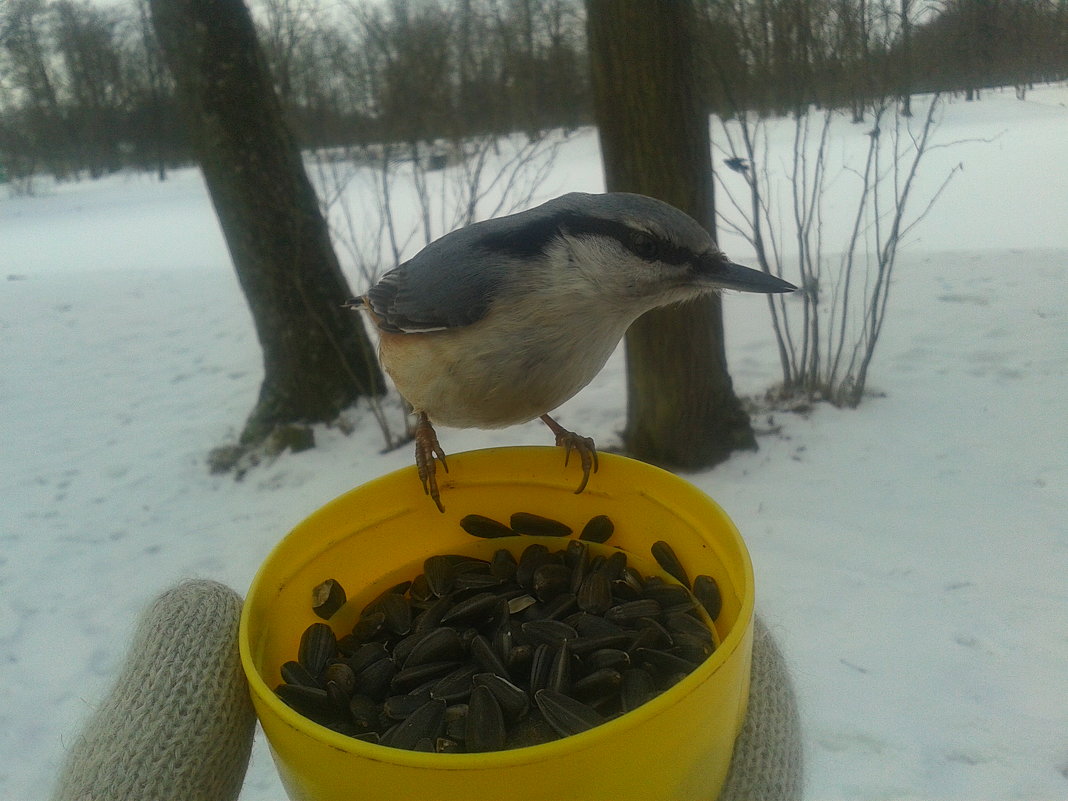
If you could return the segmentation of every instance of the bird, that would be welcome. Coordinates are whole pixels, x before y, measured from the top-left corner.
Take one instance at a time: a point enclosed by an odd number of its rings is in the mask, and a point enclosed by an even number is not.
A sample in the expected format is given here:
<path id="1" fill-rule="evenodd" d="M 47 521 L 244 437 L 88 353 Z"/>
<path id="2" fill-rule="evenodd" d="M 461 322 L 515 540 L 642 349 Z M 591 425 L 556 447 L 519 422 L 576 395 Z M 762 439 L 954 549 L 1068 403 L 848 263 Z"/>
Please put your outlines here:
<path id="1" fill-rule="evenodd" d="M 437 477 L 437 460 L 447 473 L 448 465 L 434 426 L 493 429 L 541 419 L 565 450 L 565 468 L 573 451 L 579 456 L 583 474 L 576 493 L 582 493 L 597 465 L 595 441 L 562 427 L 550 413 L 585 387 L 600 371 L 634 320 L 648 311 L 726 289 L 760 293 L 788 293 L 797 287 L 770 273 L 730 262 L 699 222 L 665 202 L 639 194 L 616 192 L 594 194 L 571 192 L 522 212 L 473 223 L 443 236 L 385 274 L 362 296 L 345 305 L 366 311 L 378 331 L 380 363 L 415 416 L 415 460 L 424 493 L 444 512 Z"/>
<path id="2" fill-rule="evenodd" d="M 750 166 L 748 159 L 740 157 L 731 157 L 723 159 L 723 163 L 731 170 L 745 175 L 748 171 Z"/>

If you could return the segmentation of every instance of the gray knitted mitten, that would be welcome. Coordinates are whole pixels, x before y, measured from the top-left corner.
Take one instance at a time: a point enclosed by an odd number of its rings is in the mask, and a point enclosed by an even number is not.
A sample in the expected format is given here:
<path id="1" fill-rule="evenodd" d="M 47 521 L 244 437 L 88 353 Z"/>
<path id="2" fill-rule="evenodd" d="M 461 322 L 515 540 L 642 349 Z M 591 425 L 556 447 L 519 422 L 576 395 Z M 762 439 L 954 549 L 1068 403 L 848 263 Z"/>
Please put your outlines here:
<path id="1" fill-rule="evenodd" d="M 233 590 L 212 581 L 188 581 L 159 596 L 141 619 L 116 686 L 86 724 L 62 768 L 53 801 L 224 801 L 237 798 L 245 776 L 253 737 L 255 719 L 238 656 L 238 626 L 242 600 Z"/>
<path id="2" fill-rule="evenodd" d="M 736 744 L 728 777 L 717 801 L 798 801 L 803 795 L 803 766 L 799 715 L 791 679 L 784 659 L 775 641 L 760 616 L 755 616 L 750 695 L 747 718 Z"/>

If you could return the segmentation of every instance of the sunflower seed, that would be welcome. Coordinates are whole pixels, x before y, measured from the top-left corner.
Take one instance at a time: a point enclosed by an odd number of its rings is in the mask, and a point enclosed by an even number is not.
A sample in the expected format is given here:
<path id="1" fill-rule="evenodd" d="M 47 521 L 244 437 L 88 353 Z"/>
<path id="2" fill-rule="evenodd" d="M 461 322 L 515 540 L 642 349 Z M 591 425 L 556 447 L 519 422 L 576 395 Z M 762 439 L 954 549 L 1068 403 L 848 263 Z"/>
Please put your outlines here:
<path id="1" fill-rule="evenodd" d="M 546 563 L 538 566 L 534 572 L 532 580 L 532 590 L 540 601 L 546 602 L 569 590 L 570 586 L 571 572 L 567 567 L 561 564 Z"/>
<path id="2" fill-rule="evenodd" d="M 639 648 L 636 652 L 636 660 L 651 665 L 666 674 L 673 673 L 689 674 L 695 666 L 693 662 L 668 652 L 649 648 Z"/>
<path id="3" fill-rule="evenodd" d="M 470 655 L 474 663 L 486 671 L 505 678 L 509 677 L 510 673 L 503 661 L 485 636 L 479 634 L 472 639 L 469 647 Z"/>
<path id="4" fill-rule="evenodd" d="M 528 642 L 535 645 L 544 643 L 558 648 L 565 640 L 577 638 L 579 633 L 571 626 L 561 621 L 553 620 L 537 620 L 523 623 L 521 629 Z"/>
<path id="5" fill-rule="evenodd" d="M 409 579 L 389 587 L 383 591 L 365 606 L 361 613 L 361 616 L 372 612 L 379 611 L 378 605 L 387 595 L 398 595 L 403 596 L 410 588 L 413 583 Z"/>
<path id="6" fill-rule="evenodd" d="M 483 686 L 489 689 L 495 697 L 506 720 L 513 721 L 526 715 L 530 707 L 530 700 L 525 690 L 500 676 L 490 673 L 483 673 L 474 675 L 473 680 L 474 686 Z"/>
<path id="7" fill-rule="evenodd" d="M 614 525 L 610 519 L 604 515 L 597 515 L 589 520 L 585 525 L 578 539 L 598 543 L 603 543 L 608 541 L 614 532 Z"/>
<path id="8" fill-rule="evenodd" d="M 341 656 L 346 658 L 351 657 L 354 652 L 363 644 L 349 633 L 337 638 L 337 648 L 338 652 Z"/>
<path id="9" fill-rule="evenodd" d="M 547 722 L 561 735 L 566 736 L 580 733 L 605 722 L 605 718 L 589 706 L 566 695 L 542 688 L 535 693 L 535 701 Z"/>
<path id="10" fill-rule="evenodd" d="M 569 540 L 563 556 L 565 566 L 572 570 L 575 566 L 580 564 L 588 564 L 589 558 L 589 549 L 587 543 L 579 540 Z"/>
<path id="11" fill-rule="evenodd" d="M 655 584 L 642 588 L 641 597 L 657 601 L 663 608 L 678 607 L 687 607 L 692 608 L 694 604 L 693 596 L 684 587 L 674 584 Z"/>
<path id="12" fill-rule="evenodd" d="M 426 578 L 425 573 L 421 573 L 412 581 L 412 585 L 409 590 L 409 595 L 413 602 L 422 603 L 430 600 L 433 596 Z"/>
<path id="13" fill-rule="evenodd" d="M 317 678 L 313 675 L 301 664 L 295 661 L 288 661 L 281 666 L 280 670 L 281 678 L 285 683 L 318 689 L 323 689 L 322 685 Z"/>
<path id="14" fill-rule="evenodd" d="M 576 628 L 580 635 L 586 637 L 619 634 L 623 633 L 624 629 L 617 625 L 604 620 L 603 618 L 583 611 L 569 616 L 563 621 Z"/>
<path id="15" fill-rule="evenodd" d="M 366 695 L 358 694 L 352 696 L 349 700 L 349 709 L 353 723 L 358 730 L 366 731 L 378 726 L 382 706 Z"/>
<path id="16" fill-rule="evenodd" d="M 337 639 L 331 627 L 324 623 L 312 623 L 303 633 L 299 644 L 297 661 L 308 670 L 310 674 L 317 675 L 323 669 L 330 658 L 334 657 L 337 652 Z"/>
<path id="17" fill-rule="evenodd" d="M 590 573 L 584 578 L 577 592 L 577 602 L 580 609 L 593 615 L 602 615 L 612 606 L 611 583 L 606 574 L 599 570 Z"/>
<path id="18" fill-rule="evenodd" d="M 442 618 L 451 609 L 455 602 L 451 597 L 447 596 L 437 599 L 421 613 L 418 616 L 413 623 L 413 632 L 420 633 L 432 630 L 441 625 Z"/>
<path id="19" fill-rule="evenodd" d="M 686 634 L 712 644 L 713 640 L 712 633 L 705 624 L 691 615 L 686 613 L 673 612 L 666 615 L 665 620 L 668 629 L 674 634 Z"/>
<path id="20" fill-rule="evenodd" d="M 354 691 L 355 685 L 355 674 L 349 665 L 344 662 L 338 662 L 325 666 L 323 673 L 323 680 L 327 683 L 334 683 L 342 690 L 346 697 L 351 696 Z"/>
<path id="21" fill-rule="evenodd" d="M 366 642 L 371 640 L 377 636 L 385 626 L 386 616 L 383 612 L 376 612 L 363 617 L 353 626 L 352 635 L 358 642 Z"/>
<path id="22" fill-rule="evenodd" d="M 536 536 L 565 537 L 572 533 L 572 529 L 564 523 L 532 513 L 518 512 L 511 515 L 510 524 L 512 530 L 520 534 Z"/>
<path id="23" fill-rule="evenodd" d="M 442 627 L 430 632 L 415 645 L 406 659 L 402 662 L 405 669 L 432 662 L 443 662 L 460 661 L 464 655 L 464 648 L 459 635 L 454 628 Z"/>
<path id="24" fill-rule="evenodd" d="M 717 620 L 722 608 L 722 597 L 717 582 L 713 577 L 706 575 L 700 575 L 695 578 L 693 589 L 694 595 L 704 608 L 713 621 Z"/>
<path id="25" fill-rule="evenodd" d="M 630 711 L 645 703 L 657 694 L 655 683 L 651 674 L 646 670 L 639 668 L 632 668 L 621 672 L 621 700 L 623 711 Z"/>
<path id="26" fill-rule="evenodd" d="M 538 708 L 534 707 L 527 715 L 512 724 L 509 730 L 506 747 L 512 749 L 532 746 L 552 741 L 558 738 L 558 733 L 548 724 Z"/>
<path id="27" fill-rule="evenodd" d="M 549 675 L 546 684 L 547 688 L 559 693 L 567 693 L 571 690 L 572 660 L 572 653 L 568 646 L 568 641 L 564 640 L 554 657 Z"/>
<path id="28" fill-rule="evenodd" d="M 390 592 L 381 597 L 375 605 L 377 611 L 381 611 L 385 615 L 384 626 L 395 634 L 404 636 L 410 632 L 412 621 L 411 608 L 403 596 L 394 592 Z"/>
<path id="29" fill-rule="evenodd" d="M 627 555 L 622 551 L 616 551 L 606 558 L 603 569 L 610 581 L 620 580 L 627 566 Z"/>
<path id="30" fill-rule="evenodd" d="M 454 574 L 450 562 L 446 556 L 442 555 L 428 557 L 423 564 L 424 574 L 428 587 L 433 595 L 440 597 L 447 595 L 451 591 Z"/>
<path id="31" fill-rule="evenodd" d="M 640 648 L 666 648 L 672 646 L 674 641 L 669 631 L 657 621 L 651 618 L 642 618 L 637 621 L 638 630 L 636 635 L 627 650 L 633 652 Z"/>
<path id="32" fill-rule="evenodd" d="M 543 617 L 550 620 L 557 620 L 573 612 L 577 607 L 577 595 L 567 592 L 559 595 L 543 605 L 541 612 Z"/>
<path id="33" fill-rule="evenodd" d="M 605 648 L 618 648 L 629 645 L 633 636 L 624 630 L 618 633 L 581 637 L 569 641 L 569 645 L 573 653 L 583 655 Z"/>
<path id="34" fill-rule="evenodd" d="M 509 550 L 503 548 L 495 551 L 491 563 L 490 571 L 492 575 L 507 581 L 513 579 L 515 575 L 517 566 L 517 561 L 514 556 Z"/>
<path id="35" fill-rule="evenodd" d="M 675 578 L 688 589 L 691 585 L 687 574 L 672 548 L 666 541 L 661 540 L 654 543 L 651 548 L 651 552 L 657 562 L 663 570 Z"/>
<path id="36" fill-rule="evenodd" d="M 327 695 L 332 704 L 340 710 L 344 710 L 348 708 L 349 700 L 351 693 L 345 692 L 335 681 L 327 681 L 325 687 Z"/>
<path id="37" fill-rule="evenodd" d="M 506 736 L 503 713 L 494 693 L 486 685 L 476 685 L 473 690 L 468 705 L 465 745 L 468 752 L 482 752 L 499 750 L 503 747 Z"/>
<path id="38" fill-rule="evenodd" d="M 615 648 L 601 648 L 590 653 L 584 658 L 583 663 L 589 670 L 594 671 L 603 668 L 610 668 L 621 670 L 630 665 L 630 656 L 626 651 Z"/>
<path id="39" fill-rule="evenodd" d="M 641 599 L 641 593 L 623 579 L 611 580 L 611 592 L 614 603 L 620 604 Z"/>
<path id="40" fill-rule="evenodd" d="M 508 601 L 508 606 L 510 614 L 519 614 L 531 606 L 537 603 L 537 599 L 531 595 L 525 594 L 514 598 Z"/>
<path id="41" fill-rule="evenodd" d="M 340 583 L 334 579 L 328 579 L 312 589 L 312 611 L 318 616 L 325 620 L 330 618 L 346 601 L 346 592 Z"/>
<path id="42" fill-rule="evenodd" d="M 530 670 L 535 648 L 527 643 L 514 646 L 510 651 L 506 663 L 510 671 L 514 676 Z"/>
<path id="43" fill-rule="evenodd" d="M 485 575 L 490 573 L 490 562 L 480 558 L 461 555 L 447 555 L 446 558 L 450 559 L 450 563 L 453 570 L 457 576 L 465 574 L 481 574 Z"/>
<path id="44" fill-rule="evenodd" d="M 382 712 L 389 718 L 395 720 L 404 720 L 429 700 L 441 700 L 432 698 L 428 690 L 417 694 L 396 695 L 387 697 L 382 705 Z"/>
<path id="45" fill-rule="evenodd" d="M 472 676 L 481 671 L 479 667 L 470 664 L 460 666 L 440 679 L 432 685 L 430 692 L 432 698 L 445 701 L 450 704 L 455 704 L 468 698 L 472 689 Z"/>
<path id="46" fill-rule="evenodd" d="M 490 538 L 514 536 L 516 532 L 502 523 L 482 515 L 470 514 L 460 520 L 460 525 L 464 531 L 473 536 L 483 538 Z"/>
<path id="47" fill-rule="evenodd" d="M 487 618 L 497 605 L 498 596 L 489 592 L 482 592 L 455 604 L 441 618 L 442 623 L 470 622 Z"/>
<path id="48" fill-rule="evenodd" d="M 440 678 L 458 667 L 458 661 L 435 661 L 404 668 L 396 672 L 390 682 L 390 689 L 398 693 L 405 693 L 430 680 Z"/>
<path id="49" fill-rule="evenodd" d="M 571 692 L 576 698 L 588 701 L 594 699 L 604 698 L 618 693 L 621 685 L 621 673 L 611 668 L 601 668 L 574 682 L 571 688 Z"/>
<path id="50" fill-rule="evenodd" d="M 618 624 L 625 624 L 644 618 L 650 618 L 659 614 L 661 610 L 660 604 L 653 599 L 642 599 L 613 606 L 607 610 L 604 615 L 605 620 Z"/>
<path id="51" fill-rule="evenodd" d="M 712 643 L 707 640 L 697 638 L 685 633 L 679 632 L 674 635 L 674 645 L 669 652 L 673 654 L 696 664 L 702 663 L 714 650 Z"/>
<path id="52" fill-rule="evenodd" d="M 536 542 L 524 549 L 518 561 L 515 580 L 523 589 L 531 589 L 533 576 L 536 569 L 550 559 L 547 547 Z"/>
<path id="53" fill-rule="evenodd" d="M 454 580 L 454 586 L 457 590 L 474 589 L 485 589 L 502 586 L 506 581 L 493 575 L 474 572 L 463 573 L 457 574 Z"/>
<path id="54" fill-rule="evenodd" d="M 469 710 L 469 705 L 465 702 L 463 703 L 451 703 L 447 706 L 445 716 L 445 725 L 446 727 L 445 736 L 451 739 L 462 743 L 466 736 L 466 723 Z M 468 691 L 468 696 L 470 693 L 471 687 Z"/>
<path id="55" fill-rule="evenodd" d="M 275 692 L 282 701 L 299 713 L 317 722 L 338 719 L 339 711 L 325 690 L 292 684 L 282 684 L 277 687 Z"/>
<path id="56" fill-rule="evenodd" d="M 534 648 L 530 664 L 529 682 L 530 690 L 533 693 L 547 686 L 556 652 L 548 644 L 540 644 Z"/>
<path id="57" fill-rule="evenodd" d="M 367 667 L 374 662 L 385 658 L 389 656 L 386 648 L 384 644 L 375 642 L 376 643 L 367 643 L 360 645 L 346 661 L 355 674 L 359 674 Z"/>
<path id="58" fill-rule="evenodd" d="M 386 697 L 392 680 L 397 671 L 396 663 L 390 658 L 375 660 L 356 676 L 356 691 L 361 694 L 366 695 L 377 701 L 382 701 Z"/>
<path id="59" fill-rule="evenodd" d="M 425 738 L 435 739 L 444 733 L 444 715 L 446 706 L 444 702 L 431 699 L 415 710 L 403 721 L 395 727 L 391 729 L 389 735 L 382 738 L 382 744 L 397 748 L 411 749 L 421 740 Z"/>

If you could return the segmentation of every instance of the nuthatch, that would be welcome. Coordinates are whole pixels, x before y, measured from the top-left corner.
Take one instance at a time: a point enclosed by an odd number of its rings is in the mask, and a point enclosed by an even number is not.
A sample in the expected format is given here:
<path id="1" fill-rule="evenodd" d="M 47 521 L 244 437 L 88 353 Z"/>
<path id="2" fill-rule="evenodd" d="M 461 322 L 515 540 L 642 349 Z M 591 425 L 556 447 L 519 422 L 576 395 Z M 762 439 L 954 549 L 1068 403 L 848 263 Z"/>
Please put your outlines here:
<path id="1" fill-rule="evenodd" d="M 379 331 L 381 363 L 416 415 L 416 461 L 423 488 L 443 511 L 437 484 L 435 458 L 448 468 L 432 424 L 463 428 L 500 428 L 541 417 L 565 449 L 565 466 L 573 449 L 581 458 L 583 477 L 576 492 L 582 492 L 597 464 L 593 440 L 564 429 L 548 414 L 586 386 L 604 365 L 633 321 L 648 310 L 724 289 L 765 293 L 790 292 L 796 287 L 772 275 L 731 263 L 696 221 L 666 203 L 640 195 L 623 193 L 593 194 L 570 193 L 522 213 L 479 222 L 445 235 L 381 278 L 364 297 L 349 304 L 367 308 Z"/>

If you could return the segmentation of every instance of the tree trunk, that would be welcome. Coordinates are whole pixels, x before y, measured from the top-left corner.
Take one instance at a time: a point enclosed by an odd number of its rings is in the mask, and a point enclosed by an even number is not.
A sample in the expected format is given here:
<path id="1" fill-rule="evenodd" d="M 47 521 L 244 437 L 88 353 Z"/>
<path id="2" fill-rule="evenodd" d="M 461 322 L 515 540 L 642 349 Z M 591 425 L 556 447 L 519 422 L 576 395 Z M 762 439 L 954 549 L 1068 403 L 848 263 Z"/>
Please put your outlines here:
<path id="1" fill-rule="evenodd" d="M 708 116 L 699 99 L 693 38 L 696 22 L 693 6 L 680 0 L 587 0 L 588 31 L 595 110 L 608 189 L 654 196 L 685 211 L 714 233 L 714 206 Z M 624 438 L 625 449 L 634 456 L 655 463 L 690 469 L 713 465 L 727 458 L 734 449 L 757 447 L 748 416 L 735 395 L 726 365 L 720 298 L 710 297 L 679 307 L 655 310 L 637 320 L 625 337 L 628 372 L 628 418 Z"/>
<path id="2" fill-rule="evenodd" d="M 384 384 L 360 317 L 341 306 L 351 295 L 330 242 L 328 229 L 304 169 L 299 148 L 288 129 L 248 12 L 241 0 L 150 0 L 153 21 L 164 57 L 172 73 L 204 176 L 241 284 L 249 304 L 263 352 L 264 378 L 258 399 L 241 436 L 241 444 L 252 447 L 265 439 L 276 427 L 294 423 L 329 421 L 358 397 L 382 392 Z"/>

